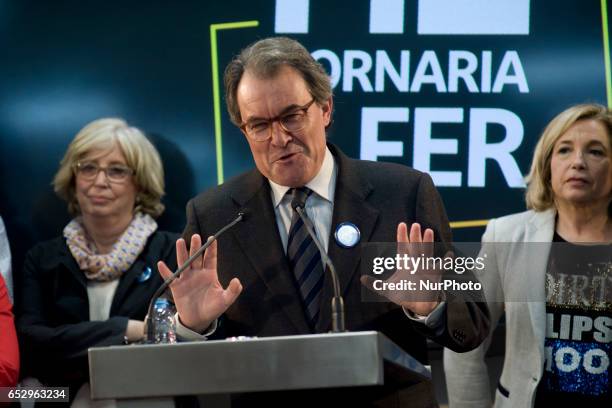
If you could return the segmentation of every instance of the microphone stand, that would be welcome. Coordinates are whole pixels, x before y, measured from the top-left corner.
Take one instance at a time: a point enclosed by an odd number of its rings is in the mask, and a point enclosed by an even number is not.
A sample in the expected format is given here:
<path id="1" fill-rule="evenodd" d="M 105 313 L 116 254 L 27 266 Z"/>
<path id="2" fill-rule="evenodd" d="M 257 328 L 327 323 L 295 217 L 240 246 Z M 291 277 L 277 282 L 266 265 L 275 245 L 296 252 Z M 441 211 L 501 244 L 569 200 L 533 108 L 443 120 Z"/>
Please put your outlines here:
<path id="1" fill-rule="evenodd" d="M 246 211 L 240 211 L 236 218 L 222 228 L 213 235 L 209 237 L 205 243 L 181 266 L 157 289 L 150 301 L 145 319 L 146 334 L 145 339 L 145 343 L 154 343 L 154 328 L 152 322 L 153 309 L 155 301 L 183 271 L 189 267 L 197 258 L 201 256 L 208 247 L 220 236 L 226 231 L 244 219 L 246 215 Z"/>
<path id="2" fill-rule="evenodd" d="M 344 304 L 340 289 L 339 279 L 334 266 L 316 235 L 313 227 L 301 204 L 296 203 L 293 207 L 302 220 L 309 234 L 313 240 L 319 251 L 323 262 L 329 269 L 332 279 L 334 294 L 331 302 L 332 318 L 332 333 L 346 332 L 345 323 L 345 317 Z"/>

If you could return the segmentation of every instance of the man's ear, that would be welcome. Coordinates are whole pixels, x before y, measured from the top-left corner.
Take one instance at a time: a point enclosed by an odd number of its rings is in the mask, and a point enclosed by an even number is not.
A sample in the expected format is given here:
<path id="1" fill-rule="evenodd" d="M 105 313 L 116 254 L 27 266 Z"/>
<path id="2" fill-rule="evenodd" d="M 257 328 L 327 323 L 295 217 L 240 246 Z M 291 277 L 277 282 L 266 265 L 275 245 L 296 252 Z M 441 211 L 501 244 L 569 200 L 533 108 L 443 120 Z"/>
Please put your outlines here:
<path id="1" fill-rule="evenodd" d="M 326 128 L 331 124 L 331 121 L 333 109 L 333 98 L 334 97 L 330 96 L 327 102 L 326 102 L 321 106 L 323 113 L 324 124 Z"/>

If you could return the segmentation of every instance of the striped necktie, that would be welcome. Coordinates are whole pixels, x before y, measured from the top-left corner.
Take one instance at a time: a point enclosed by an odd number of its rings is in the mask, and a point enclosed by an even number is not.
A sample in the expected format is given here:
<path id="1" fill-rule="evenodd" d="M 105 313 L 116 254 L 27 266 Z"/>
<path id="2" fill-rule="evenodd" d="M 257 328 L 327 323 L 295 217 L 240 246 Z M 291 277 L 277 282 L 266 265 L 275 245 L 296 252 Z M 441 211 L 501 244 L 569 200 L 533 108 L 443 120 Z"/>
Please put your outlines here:
<path id="1" fill-rule="evenodd" d="M 321 290 L 323 286 L 323 269 L 321 257 L 317 247 L 304 225 L 302 220 L 294 208 L 292 217 L 288 240 L 287 253 L 288 259 L 298 285 L 310 323 L 313 329 L 319 316 Z M 312 192 L 308 187 L 291 188 L 288 193 L 291 194 L 292 202 L 296 200 L 301 204 L 301 208 L 305 208 L 305 202 Z"/>

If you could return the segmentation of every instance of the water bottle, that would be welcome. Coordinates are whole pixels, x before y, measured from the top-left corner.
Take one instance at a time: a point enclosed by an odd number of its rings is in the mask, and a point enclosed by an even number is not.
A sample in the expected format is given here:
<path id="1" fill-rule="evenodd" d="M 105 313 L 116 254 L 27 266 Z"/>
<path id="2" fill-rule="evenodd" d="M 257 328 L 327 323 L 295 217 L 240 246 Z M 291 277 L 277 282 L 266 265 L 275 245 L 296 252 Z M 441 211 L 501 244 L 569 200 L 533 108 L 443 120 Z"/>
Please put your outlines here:
<path id="1" fill-rule="evenodd" d="M 176 343 L 176 325 L 174 317 L 174 308 L 166 298 L 158 298 L 155 302 L 153 310 L 153 317 L 152 322 L 154 330 L 154 341 L 156 344 L 163 343 Z"/>

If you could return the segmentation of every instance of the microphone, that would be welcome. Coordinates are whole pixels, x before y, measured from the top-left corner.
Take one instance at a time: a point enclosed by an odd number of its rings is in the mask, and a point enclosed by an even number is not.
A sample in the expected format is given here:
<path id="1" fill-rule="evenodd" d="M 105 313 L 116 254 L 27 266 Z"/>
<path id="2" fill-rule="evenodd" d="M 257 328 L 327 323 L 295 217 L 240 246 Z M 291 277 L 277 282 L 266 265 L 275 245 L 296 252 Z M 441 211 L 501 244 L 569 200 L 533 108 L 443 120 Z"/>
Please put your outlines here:
<path id="1" fill-rule="evenodd" d="M 304 209 L 304 204 L 299 199 L 294 198 L 291 203 L 292 208 L 295 210 L 302 220 L 309 234 L 313 240 L 319 251 L 324 265 L 329 268 L 332 279 L 334 294 L 331 302 L 332 318 L 332 333 L 346 332 L 345 323 L 345 319 L 344 304 L 340 289 L 339 279 L 334 266 L 323 247 L 316 234 L 313 226 Z"/>
<path id="2" fill-rule="evenodd" d="M 220 236 L 226 231 L 238 223 L 245 220 L 249 214 L 249 209 L 242 209 L 232 221 L 219 230 L 212 236 L 210 236 L 204 244 L 190 257 L 186 261 L 182 266 L 178 267 L 176 271 L 159 287 L 152 297 L 147 310 L 147 314 L 145 318 L 146 336 L 146 343 L 154 343 L 154 328 L 152 322 L 153 308 L 155 301 L 183 271 L 189 267 L 198 257 L 202 255 L 207 248 Z"/>

